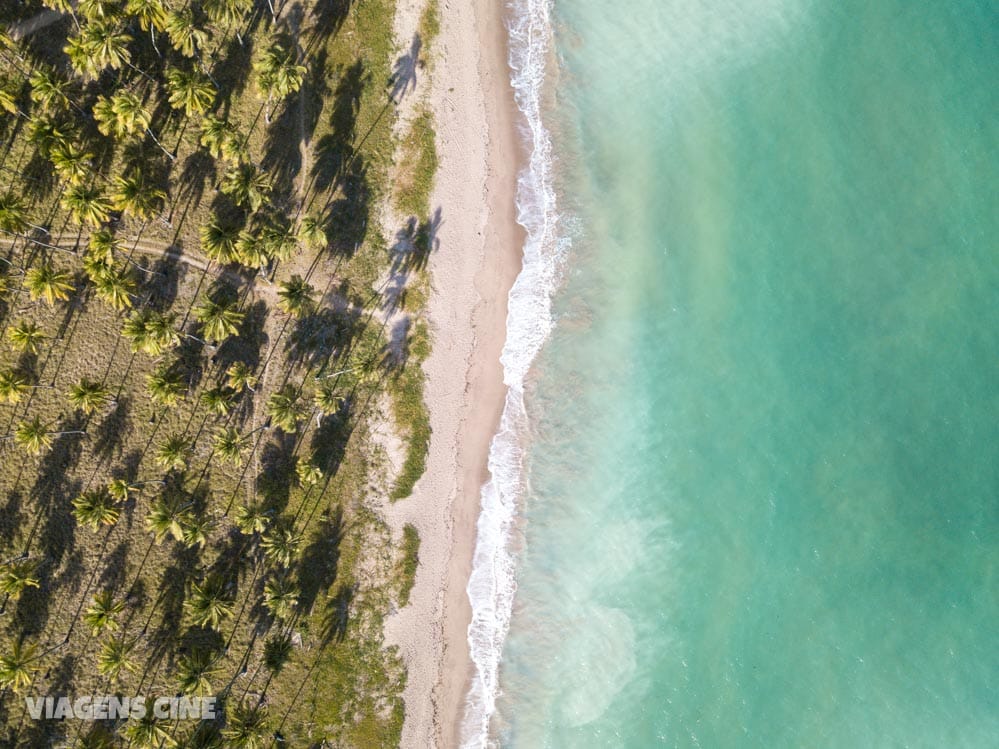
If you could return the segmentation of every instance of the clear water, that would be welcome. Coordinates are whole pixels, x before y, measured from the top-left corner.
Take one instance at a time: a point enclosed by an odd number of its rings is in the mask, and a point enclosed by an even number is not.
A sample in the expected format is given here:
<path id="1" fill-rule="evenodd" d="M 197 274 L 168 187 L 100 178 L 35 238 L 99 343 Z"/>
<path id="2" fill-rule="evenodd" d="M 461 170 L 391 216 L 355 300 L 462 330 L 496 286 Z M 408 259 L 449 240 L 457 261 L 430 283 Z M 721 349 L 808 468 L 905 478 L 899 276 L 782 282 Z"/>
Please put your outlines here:
<path id="1" fill-rule="evenodd" d="M 551 10 L 560 72 L 546 120 L 553 134 L 563 232 L 575 235 L 562 290 L 555 301 L 556 328 L 537 361 L 526 399 L 531 428 L 513 617 L 499 672 L 500 695 L 491 736 L 508 747 L 993 747 L 999 745 L 999 207 L 999 87 L 999 10 L 993 2 L 888 0 L 632 0 L 627 3 L 557 0 Z"/>

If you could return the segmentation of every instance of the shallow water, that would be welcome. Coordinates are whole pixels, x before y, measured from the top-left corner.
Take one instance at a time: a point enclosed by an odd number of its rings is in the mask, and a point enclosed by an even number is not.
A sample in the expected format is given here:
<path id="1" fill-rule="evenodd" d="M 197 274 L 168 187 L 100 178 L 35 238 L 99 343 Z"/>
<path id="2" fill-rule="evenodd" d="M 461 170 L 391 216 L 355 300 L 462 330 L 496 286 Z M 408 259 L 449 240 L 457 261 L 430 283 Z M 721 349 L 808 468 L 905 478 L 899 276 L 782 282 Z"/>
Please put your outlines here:
<path id="1" fill-rule="evenodd" d="M 554 302 L 557 324 L 528 381 L 526 400 L 531 431 L 519 527 L 504 527 L 518 549 L 514 612 L 499 671 L 500 696 L 491 736 L 509 747 L 722 747 L 995 746 L 999 738 L 996 565 L 999 560 L 999 260 L 996 211 L 999 20 L 994 4 L 837 0 L 634 0 L 625 7 L 587 0 L 557 0 L 552 11 L 560 72 L 545 122 L 553 134 L 561 235 L 573 237 L 562 289 Z"/>

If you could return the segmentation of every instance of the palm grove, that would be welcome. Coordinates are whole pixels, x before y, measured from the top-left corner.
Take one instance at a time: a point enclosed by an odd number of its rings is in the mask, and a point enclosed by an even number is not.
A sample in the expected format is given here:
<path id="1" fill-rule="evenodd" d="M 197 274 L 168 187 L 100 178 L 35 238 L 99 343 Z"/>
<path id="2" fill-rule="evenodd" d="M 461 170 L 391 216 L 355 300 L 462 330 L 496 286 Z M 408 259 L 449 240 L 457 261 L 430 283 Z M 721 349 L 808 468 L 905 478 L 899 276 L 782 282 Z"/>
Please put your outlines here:
<path id="1" fill-rule="evenodd" d="M 93 747 L 390 745 L 399 738 L 401 667 L 380 645 L 380 618 L 396 593 L 389 535 L 363 500 L 384 485 L 368 426 L 415 361 L 389 345 L 389 314 L 379 289 L 390 262 L 384 243 L 368 223 L 390 186 L 393 105 L 387 94 L 391 0 L 283 5 L 275 0 L 43 0 L 0 9 L 0 139 L 0 456 L 0 554 L 0 745 Z M 31 721 L 24 708 L 24 694 L 215 695 L 225 710 L 218 720 Z"/>

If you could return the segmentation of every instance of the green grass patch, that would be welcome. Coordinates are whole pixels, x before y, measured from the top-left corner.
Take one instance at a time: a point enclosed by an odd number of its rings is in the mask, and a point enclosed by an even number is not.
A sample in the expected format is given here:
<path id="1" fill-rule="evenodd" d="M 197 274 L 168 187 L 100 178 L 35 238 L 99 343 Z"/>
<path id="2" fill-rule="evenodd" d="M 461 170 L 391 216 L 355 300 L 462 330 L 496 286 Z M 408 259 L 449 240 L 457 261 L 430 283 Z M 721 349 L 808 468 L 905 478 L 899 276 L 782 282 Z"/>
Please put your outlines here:
<path id="1" fill-rule="evenodd" d="M 401 157 L 396 177 L 395 206 L 403 214 L 416 217 L 423 222 L 430 214 L 430 198 L 438 165 L 433 115 L 425 106 L 412 122 L 406 135 L 400 144 Z"/>
<path id="2" fill-rule="evenodd" d="M 403 531 L 402 558 L 400 565 L 400 582 L 399 605 L 404 607 L 408 604 L 412 588 L 415 583 L 415 578 L 419 560 L 420 537 L 416 527 L 410 524 L 405 524 Z"/>

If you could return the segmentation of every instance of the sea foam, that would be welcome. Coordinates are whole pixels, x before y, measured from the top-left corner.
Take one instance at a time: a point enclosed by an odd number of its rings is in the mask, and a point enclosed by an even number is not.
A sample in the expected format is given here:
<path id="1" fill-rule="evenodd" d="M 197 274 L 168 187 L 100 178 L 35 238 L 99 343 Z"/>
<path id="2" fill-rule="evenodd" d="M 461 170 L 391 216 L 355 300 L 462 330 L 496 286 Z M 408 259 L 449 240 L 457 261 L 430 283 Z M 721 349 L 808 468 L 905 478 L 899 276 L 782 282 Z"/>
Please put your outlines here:
<path id="1" fill-rule="evenodd" d="M 490 478 L 482 488 L 473 565 L 467 589 L 473 613 L 467 636 L 475 673 L 467 700 L 461 735 L 464 748 L 490 746 L 489 725 L 496 706 L 500 658 L 509 626 L 515 589 L 515 560 L 511 544 L 518 507 L 524 492 L 524 445 L 529 432 L 524 400 L 524 382 L 533 361 L 553 328 L 551 298 L 559 280 L 559 270 L 570 240 L 559 236 L 553 170 L 551 138 L 543 123 L 541 102 L 552 37 L 549 15 L 550 0 L 513 0 L 509 7 L 509 62 L 515 101 L 523 117 L 522 131 L 530 157 L 519 176 L 516 200 L 518 221 L 526 230 L 522 269 L 509 293 L 506 340 L 501 358 L 507 394 L 498 432 L 491 442 L 488 463 Z"/>

